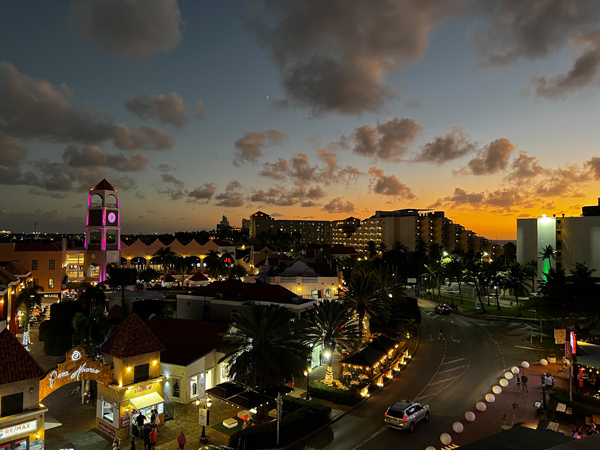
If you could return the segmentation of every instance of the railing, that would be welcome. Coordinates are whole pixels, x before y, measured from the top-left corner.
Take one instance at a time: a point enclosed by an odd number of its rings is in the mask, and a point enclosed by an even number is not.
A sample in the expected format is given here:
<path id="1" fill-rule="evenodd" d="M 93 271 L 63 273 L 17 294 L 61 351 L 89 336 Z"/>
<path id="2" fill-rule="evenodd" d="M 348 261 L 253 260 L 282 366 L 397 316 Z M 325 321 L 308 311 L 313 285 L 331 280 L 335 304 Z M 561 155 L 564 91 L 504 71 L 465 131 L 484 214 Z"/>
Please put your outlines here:
<path id="1" fill-rule="evenodd" d="M 174 407 L 172 402 L 169 396 L 168 396 L 165 391 L 164 406 L 164 411 L 165 421 L 168 420 L 174 420 Z"/>

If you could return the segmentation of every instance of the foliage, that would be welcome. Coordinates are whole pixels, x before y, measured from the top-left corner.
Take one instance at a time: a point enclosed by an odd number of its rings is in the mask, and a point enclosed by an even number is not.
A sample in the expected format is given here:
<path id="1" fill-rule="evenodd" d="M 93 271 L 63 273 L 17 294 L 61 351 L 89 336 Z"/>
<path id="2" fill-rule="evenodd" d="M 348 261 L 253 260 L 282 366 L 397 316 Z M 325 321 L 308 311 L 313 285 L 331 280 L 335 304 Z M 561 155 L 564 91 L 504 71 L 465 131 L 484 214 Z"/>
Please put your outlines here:
<path id="1" fill-rule="evenodd" d="M 308 407 L 320 412 L 324 414 L 328 414 L 332 411 L 330 407 L 317 402 L 309 401 L 301 398 L 284 395 L 283 398 L 283 412 L 293 412 L 303 407 Z"/>
<path id="2" fill-rule="evenodd" d="M 41 306 L 41 295 L 38 293 L 44 289 L 40 286 L 33 286 L 30 282 L 25 287 L 21 289 L 18 293 L 15 304 L 16 307 L 24 309 L 25 313 L 25 318 L 24 323 L 26 327 L 29 322 L 30 318 L 31 310 L 34 306 Z"/>
<path id="3" fill-rule="evenodd" d="M 152 256 L 162 265 L 163 269 L 163 281 L 165 281 L 167 275 L 170 271 L 170 266 L 174 263 L 177 256 L 171 249 L 170 246 L 162 247 L 156 251 Z"/>
<path id="4" fill-rule="evenodd" d="M 139 316 L 142 321 L 147 322 L 152 314 L 159 316 L 170 317 L 176 317 L 177 302 L 168 300 L 141 300 L 133 303 L 132 312 Z"/>
<path id="5" fill-rule="evenodd" d="M 311 337 L 308 323 L 297 319 L 293 311 L 275 305 L 250 305 L 243 308 L 237 317 L 235 330 L 225 335 L 225 339 L 229 343 L 223 351 L 225 356 L 218 362 L 227 361 L 231 380 L 262 392 L 267 388 L 280 386 L 301 375 L 306 368 L 311 349 L 309 344 Z"/>
<path id="6" fill-rule="evenodd" d="M 548 411 L 548 418 L 552 420 L 555 416 L 557 403 L 564 403 L 573 409 L 573 419 L 585 419 L 585 417 L 590 417 L 596 414 L 600 414 L 600 400 L 590 396 L 577 393 L 573 393 L 573 401 L 569 401 L 569 391 L 565 389 L 554 387 L 550 395 L 550 400 L 547 405 Z"/>
<path id="7" fill-rule="evenodd" d="M 305 436 L 329 421 L 329 412 L 327 412 L 310 407 L 303 407 L 283 417 L 280 423 L 280 445 L 285 446 Z M 256 425 L 239 431 L 232 435 L 228 445 L 234 448 L 240 447 L 248 449 L 275 448 L 276 444 L 276 431 L 277 425 L 275 420 L 261 425 Z M 243 444 L 238 444 L 241 440 L 246 442 Z"/>
<path id="8" fill-rule="evenodd" d="M 343 390 L 333 386 L 328 386 L 318 381 L 310 381 L 309 386 L 310 396 L 312 397 L 321 399 L 335 404 L 353 406 L 360 402 L 361 398 L 357 396 L 355 389 Z"/>
<path id="9" fill-rule="evenodd" d="M 138 275 L 138 278 L 142 281 L 148 283 L 152 281 L 160 278 L 160 274 L 155 270 L 151 268 L 148 268 L 142 272 Z"/>

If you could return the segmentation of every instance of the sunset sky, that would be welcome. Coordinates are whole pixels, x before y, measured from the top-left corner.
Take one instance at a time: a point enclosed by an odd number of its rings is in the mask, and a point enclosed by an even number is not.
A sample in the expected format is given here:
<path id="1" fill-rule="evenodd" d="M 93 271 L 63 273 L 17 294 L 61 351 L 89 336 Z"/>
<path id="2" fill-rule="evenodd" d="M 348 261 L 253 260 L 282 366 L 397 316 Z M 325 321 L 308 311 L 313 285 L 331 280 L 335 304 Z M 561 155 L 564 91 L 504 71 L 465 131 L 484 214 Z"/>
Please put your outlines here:
<path id="1" fill-rule="evenodd" d="M 365 219 L 379 209 L 433 208 L 445 211 L 447 217 L 490 239 L 516 239 L 516 218 L 553 214 L 580 215 L 582 206 L 596 204 L 600 195 L 600 0 L 469 1 L 407 0 L 273 0 L 251 1 L 161 0 L 9 1 L 0 2 L 0 229 L 22 232 L 33 231 L 34 222 L 40 232 L 84 232 L 86 192 L 104 177 L 120 191 L 123 233 L 171 232 L 214 228 L 224 214 L 235 227 L 258 209 L 279 218 L 333 220 L 353 216 Z"/>

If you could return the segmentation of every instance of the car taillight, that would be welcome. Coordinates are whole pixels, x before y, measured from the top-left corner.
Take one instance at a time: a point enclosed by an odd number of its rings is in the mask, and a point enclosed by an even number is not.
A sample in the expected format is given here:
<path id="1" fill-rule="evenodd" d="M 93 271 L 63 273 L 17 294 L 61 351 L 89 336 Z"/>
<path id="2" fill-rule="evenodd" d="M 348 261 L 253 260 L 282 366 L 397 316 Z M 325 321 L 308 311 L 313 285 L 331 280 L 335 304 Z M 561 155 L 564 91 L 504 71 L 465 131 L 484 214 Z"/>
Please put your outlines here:
<path id="1" fill-rule="evenodd" d="M 403 421 L 406 421 L 406 417 L 404 415 L 403 417 Z"/>
<path id="2" fill-rule="evenodd" d="M 387 410 L 385 413 L 385 416 L 389 415 L 388 414 Z"/>

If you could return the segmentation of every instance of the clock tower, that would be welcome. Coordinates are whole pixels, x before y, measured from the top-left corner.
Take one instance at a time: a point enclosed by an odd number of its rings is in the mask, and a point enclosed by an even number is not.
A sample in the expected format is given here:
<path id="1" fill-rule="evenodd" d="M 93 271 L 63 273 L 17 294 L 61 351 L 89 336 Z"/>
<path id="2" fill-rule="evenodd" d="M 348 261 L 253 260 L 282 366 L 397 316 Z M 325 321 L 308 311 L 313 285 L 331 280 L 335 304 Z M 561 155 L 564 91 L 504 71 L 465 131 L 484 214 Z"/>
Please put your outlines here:
<path id="1" fill-rule="evenodd" d="M 102 282 L 107 278 L 107 266 L 119 267 L 121 262 L 121 252 L 120 205 L 118 191 L 104 179 L 89 191 L 88 200 L 85 239 L 85 256 L 86 280 Z"/>

